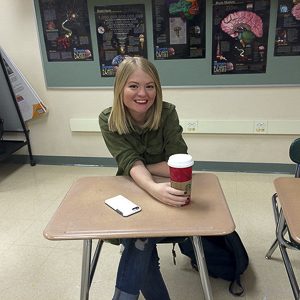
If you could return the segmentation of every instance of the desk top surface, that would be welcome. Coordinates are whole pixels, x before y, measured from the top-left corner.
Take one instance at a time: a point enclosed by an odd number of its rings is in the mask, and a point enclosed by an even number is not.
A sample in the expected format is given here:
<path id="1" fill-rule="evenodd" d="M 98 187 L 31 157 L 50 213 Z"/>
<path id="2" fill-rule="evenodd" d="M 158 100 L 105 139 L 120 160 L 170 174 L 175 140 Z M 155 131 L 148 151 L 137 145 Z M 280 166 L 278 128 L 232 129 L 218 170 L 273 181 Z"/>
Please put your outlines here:
<path id="1" fill-rule="evenodd" d="M 289 228 L 290 233 L 294 240 L 300 243 L 300 219 L 299 215 L 300 209 L 300 178 L 286 177 L 279 177 L 274 180 L 274 183 L 276 191 L 277 192 L 279 201 L 283 210 L 283 213 Z"/>
<path id="2" fill-rule="evenodd" d="M 56 240 L 79 239 L 98 239 L 148 237 L 192 236 L 211 235 L 223 235 L 231 232 L 236 228 L 228 207 L 218 179 L 213 173 L 198 173 L 193 175 L 191 203 L 181 208 L 177 208 L 165 205 L 156 200 L 136 185 L 130 177 L 122 176 L 96 176 L 80 178 L 73 184 L 45 229 L 43 234 L 47 239 Z M 106 205 L 103 201 L 120 194 L 142 207 L 142 211 L 128 217 L 123 217 Z M 169 179 L 158 178 L 159 181 L 168 181 Z"/>

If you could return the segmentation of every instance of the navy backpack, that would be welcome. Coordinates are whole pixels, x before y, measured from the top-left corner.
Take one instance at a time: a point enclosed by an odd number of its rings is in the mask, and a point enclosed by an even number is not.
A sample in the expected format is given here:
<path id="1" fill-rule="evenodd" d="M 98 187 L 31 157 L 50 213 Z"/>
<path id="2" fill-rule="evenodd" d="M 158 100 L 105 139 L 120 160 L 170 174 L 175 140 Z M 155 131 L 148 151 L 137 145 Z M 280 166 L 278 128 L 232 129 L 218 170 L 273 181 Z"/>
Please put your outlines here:
<path id="1" fill-rule="evenodd" d="M 202 240 L 205 257 L 209 276 L 216 278 L 221 278 L 230 282 L 229 289 L 230 293 L 236 296 L 240 296 L 245 292 L 240 280 L 240 275 L 247 269 L 249 262 L 248 254 L 237 232 L 235 231 L 229 234 L 221 236 L 203 236 Z M 180 249 L 183 254 L 191 258 L 191 264 L 194 269 L 198 270 L 193 247 L 191 239 L 186 239 L 184 242 L 178 243 Z"/>

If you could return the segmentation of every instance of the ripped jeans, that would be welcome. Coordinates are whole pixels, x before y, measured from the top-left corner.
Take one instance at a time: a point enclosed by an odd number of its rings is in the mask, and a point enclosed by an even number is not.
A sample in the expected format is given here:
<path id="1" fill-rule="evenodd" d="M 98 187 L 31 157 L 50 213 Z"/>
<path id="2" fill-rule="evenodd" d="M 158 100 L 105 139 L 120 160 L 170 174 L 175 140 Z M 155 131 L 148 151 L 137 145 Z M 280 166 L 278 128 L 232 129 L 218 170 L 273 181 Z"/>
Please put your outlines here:
<path id="1" fill-rule="evenodd" d="M 122 239 L 122 243 L 124 248 L 119 264 L 116 282 L 116 288 L 113 300 L 134 300 L 138 299 L 140 290 L 147 300 L 169 300 L 170 298 L 162 276 L 160 271 L 158 254 L 156 244 L 165 238 L 141 238 L 139 239 Z"/>

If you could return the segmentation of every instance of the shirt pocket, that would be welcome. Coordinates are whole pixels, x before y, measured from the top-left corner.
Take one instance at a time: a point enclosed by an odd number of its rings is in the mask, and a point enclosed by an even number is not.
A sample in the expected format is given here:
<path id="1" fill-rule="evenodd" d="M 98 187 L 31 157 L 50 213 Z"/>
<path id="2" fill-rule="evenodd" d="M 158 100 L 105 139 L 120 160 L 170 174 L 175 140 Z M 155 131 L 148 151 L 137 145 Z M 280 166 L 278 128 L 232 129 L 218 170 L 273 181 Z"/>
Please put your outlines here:
<path id="1" fill-rule="evenodd" d="M 156 144 L 148 145 L 147 150 L 146 148 L 145 158 L 148 164 L 158 163 L 165 160 L 164 157 L 164 155 L 163 144 L 158 143 Z"/>
<path id="2" fill-rule="evenodd" d="M 155 155 L 162 154 L 163 152 L 163 143 L 161 142 L 153 141 L 149 143 L 148 144 L 146 147 L 146 152 L 151 155 Z"/>

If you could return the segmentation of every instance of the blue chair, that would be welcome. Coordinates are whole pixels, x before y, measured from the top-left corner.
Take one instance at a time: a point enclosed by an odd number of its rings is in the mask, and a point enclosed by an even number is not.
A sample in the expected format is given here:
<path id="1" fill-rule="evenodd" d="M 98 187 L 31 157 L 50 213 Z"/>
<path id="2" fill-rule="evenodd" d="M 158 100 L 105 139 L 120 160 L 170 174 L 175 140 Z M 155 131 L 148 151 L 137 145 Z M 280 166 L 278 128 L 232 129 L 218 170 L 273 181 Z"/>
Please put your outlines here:
<path id="1" fill-rule="evenodd" d="M 295 177 L 298 178 L 300 177 L 300 138 L 299 138 L 295 140 L 294 140 L 290 146 L 289 153 L 290 158 L 296 165 L 295 173 Z M 272 197 L 272 202 L 274 215 L 275 221 L 276 227 L 277 225 L 279 220 L 280 210 L 277 200 L 278 196 L 276 192 Z M 276 249 L 278 245 L 278 240 L 276 239 L 271 246 L 266 255 L 266 259 L 270 259 L 273 253 Z M 287 228 L 285 228 L 285 233 L 287 230 Z"/>
<path id="2" fill-rule="evenodd" d="M 278 202 L 278 196 L 276 192 L 272 197 L 272 202 L 275 221 L 276 227 L 276 239 L 271 246 L 266 255 L 266 259 L 270 259 L 275 250 L 279 246 L 288 276 L 293 292 L 295 299 L 298 300 L 300 299 L 300 291 L 287 251 L 287 249 L 300 250 L 300 244 L 294 240 L 291 236 L 287 225 L 281 209 Z M 295 174 L 295 178 L 300 178 L 300 137 L 299 139 L 294 140 L 290 146 L 289 153 L 290 158 L 296 165 Z"/>

